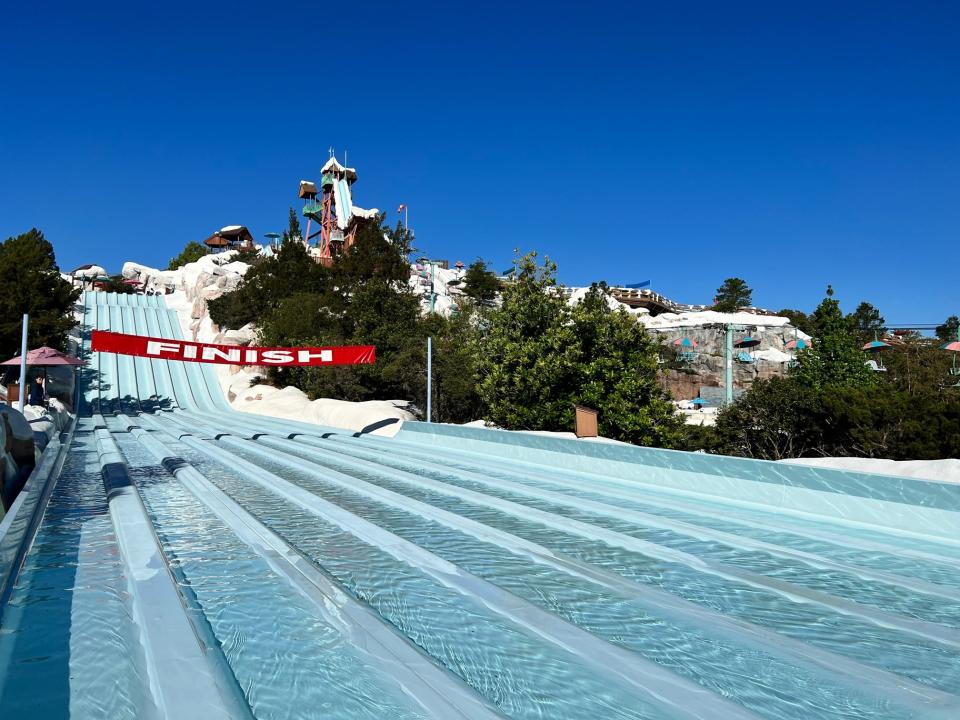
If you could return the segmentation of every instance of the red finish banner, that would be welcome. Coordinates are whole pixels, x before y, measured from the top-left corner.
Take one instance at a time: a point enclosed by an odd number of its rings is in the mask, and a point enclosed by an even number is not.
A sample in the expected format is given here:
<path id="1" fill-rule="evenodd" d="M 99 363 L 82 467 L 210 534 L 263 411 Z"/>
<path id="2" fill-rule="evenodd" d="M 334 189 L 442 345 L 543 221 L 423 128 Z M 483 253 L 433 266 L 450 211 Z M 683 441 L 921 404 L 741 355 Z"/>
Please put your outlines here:
<path id="1" fill-rule="evenodd" d="M 370 364 L 375 363 L 375 346 L 291 347 L 250 347 L 200 343 L 94 330 L 92 334 L 92 350 L 157 359 L 240 365 L 301 366 L 318 366 Z"/>

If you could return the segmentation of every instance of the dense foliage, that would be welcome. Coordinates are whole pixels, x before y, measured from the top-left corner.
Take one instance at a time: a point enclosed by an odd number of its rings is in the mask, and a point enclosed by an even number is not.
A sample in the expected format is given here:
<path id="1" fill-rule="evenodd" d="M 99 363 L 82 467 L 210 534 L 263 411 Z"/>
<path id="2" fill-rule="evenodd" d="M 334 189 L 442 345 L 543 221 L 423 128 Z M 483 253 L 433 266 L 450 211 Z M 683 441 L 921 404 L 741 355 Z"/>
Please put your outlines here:
<path id="1" fill-rule="evenodd" d="M 853 313 L 847 316 L 848 321 L 855 333 L 862 342 L 866 342 L 882 335 L 886 332 L 885 321 L 878 309 L 868 302 L 861 302 Z"/>
<path id="2" fill-rule="evenodd" d="M 715 429 L 688 432 L 687 448 L 770 460 L 804 456 L 857 456 L 896 459 L 934 459 L 960 456 L 960 388 L 955 387 L 958 377 L 950 374 L 951 359 L 935 340 L 912 334 L 893 339 L 883 357 L 884 372 L 875 372 L 864 365 L 865 355 L 859 348 L 866 335 L 880 334 L 883 320 L 876 309 L 863 302 L 855 313 L 844 319 L 831 291 L 809 319 L 815 337 L 811 348 L 798 353 L 799 364 L 788 377 L 759 381 L 736 402 L 720 412 Z"/>
<path id="3" fill-rule="evenodd" d="M 942 342 L 947 343 L 960 340 L 960 335 L 958 335 L 958 329 L 960 329 L 960 318 L 956 315 L 952 315 L 946 319 L 944 323 L 938 326 L 935 331 L 936 337 Z"/>
<path id="4" fill-rule="evenodd" d="M 713 309 L 719 312 L 735 312 L 742 307 L 749 307 L 752 303 L 752 290 L 743 279 L 734 277 L 726 279 L 716 292 Z"/>
<path id="5" fill-rule="evenodd" d="M 811 319 L 815 335 L 811 347 L 802 350 L 797 354 L 798 366 L 793 373 L 801 385 L 814 392 L 840 386 L 863 386 L 873 383 L 876 379 L 875 373 L 865 364 L 860 339 L 855 333 L 851 323 L 841 312 L 839 302 L 832 297 L 832 290 L 828 289 L 828 294 L 812 314 Z"/>
<path id="6" fill-rule="evenodd" d="M 221 327 L 238 328 L 252 322 L 257 322 L 264 316 L 277 308 L 281 300 L 296 293 L 321 295 L 327 290 L 330 273 L 327 268 L 311 259 L 303 245 L 298 242 L 286 242 L 273 257 L 261 260 L 248 271 L 239 287 L 234 291 L 208 302 L 211 319 Z"/>
<path id="7" fill-rule="evenodd" d="M 0 355 L 5 359 L 20 351 L 22 313 L 29 313 L 28 346 L 33 348 L 44 345 L 66 350 L 67 333 L 74 323 L 71 312 L 75 303 L 79 298 L 81 292 L 61 277 L 52 246 L 36 228 L 0 242 L 0 276 L 3 280 L 3 291 L 0 295 Z"/>
<path id="8" fill-rule="evenodd" d="M 488 269 L 488 264 L 481 259 L 477 259 L 468 266 L 463 278 L 463 291 L 466 296 L 478 302 L 490 302 L 495 299 L 500 289 L 500 284 L 495 274 Z"/>
<path id="9" fill-rule="evenodd" d="M 636 443 L 669 447 L 679 442 L 680 426 L 671 405 L 657 384 L 657 342 L 627 313 L 610 309 L 605 286 L 594 286 L 582 301 L 571 309 L 555 280 L 556 266 L 548 260 L 537 265 L 535 253 L 517 259 L 513 281 L 503 290 L 501 306 L 489 313 L 489 326 L 481 345 L 479 393 L 486 409 L 486 418 L 503 428 L 523 430 L 568 430 L 574 426 L 574 405 L 583 404 L 599 411 L 599 428 L 601 435 Z"/>
<path id="10" fill-rule="evenodd" d="M 404 227 L 385 228 L 382 217 L 360 226 L 351 250 L 336 257 L 329 268 L 313 261 L 297 235 L 296 218 L 292 213 L 284 242 L 275 256 L 261 261 L 248 272 L 238 289 L 209 302 L 212 321 L 223 327 L 239 327 L 252 321 L 259 326 L 263 344 L 280 346 L 376 345 L 377 361 L 372 365 L 341 367 L 269 368 L 268 379 L 279 385 L 295 385 L 312 397 L 329 397 L 347 400 L 398 399 L 409 401 L 414 411 L 422 412 L 425 405 L 426 337 L 433 337 L 436 349 L 434 363 L 434 420 L 458 423 L 477 418 L 478 404 L 473 368 L 476 352 L 472 340 L 471 311 L 452 319 L 421 316 L 419 301 L 408 285 L 410 237 Z"/>
<path id="11" fill-rule="evenodd" d="M 207 254 L 208 250 L 204 245 L 196 241 L 189 241 L 177 256 L 171 259 L 168 265 L 168 270 L 175 270 L 189 263 L 195 262 Z"/>

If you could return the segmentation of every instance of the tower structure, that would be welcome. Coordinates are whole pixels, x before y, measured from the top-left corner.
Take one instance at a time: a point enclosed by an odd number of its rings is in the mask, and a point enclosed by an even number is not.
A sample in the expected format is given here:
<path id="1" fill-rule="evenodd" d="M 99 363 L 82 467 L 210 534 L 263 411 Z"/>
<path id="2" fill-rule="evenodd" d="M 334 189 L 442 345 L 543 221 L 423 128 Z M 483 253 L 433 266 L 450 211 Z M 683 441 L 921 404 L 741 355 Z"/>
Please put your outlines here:
<path id="1" fill-rule="evenodd" d="M 355 237 L 358 221 L 375 217 L 377 209 L 366 210 L 353 205 L 352 186 L 357 178 L 356 170 L 339 163 L 334 155 L 322 166 L 319 187 L 310 181 L 301 181 L 299 196 L 306 201 L 302 211 L 308 222 L 305 242 L 309 246 L 313 238 L 318 237 L 315 254 L 320 263 L 329 265 L 334 257 L 349 248 Z M 318 229 L 311 234 L 312 223 L 317 223 Z"/>

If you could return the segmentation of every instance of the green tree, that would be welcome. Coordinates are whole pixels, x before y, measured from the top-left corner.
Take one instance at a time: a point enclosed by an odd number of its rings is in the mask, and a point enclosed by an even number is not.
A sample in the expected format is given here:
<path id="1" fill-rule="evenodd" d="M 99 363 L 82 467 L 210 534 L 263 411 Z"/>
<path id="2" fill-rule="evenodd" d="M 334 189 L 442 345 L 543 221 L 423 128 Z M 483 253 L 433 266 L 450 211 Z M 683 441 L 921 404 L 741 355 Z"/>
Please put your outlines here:
<path id="1" fill-rule="evenodd" d="M 477 302 L 489 302 L 495 299 L 500 289 L 500 284 L 495 274 L 490 271 L 486 262 L 479 258 L 468 266 L 463 278 L 463 293 Z"/>
<path id="2" fill-rule="evenodd" d="M 960 453 L 960 393 L 953 391 L 920 395 L 880 385 L 871 387 L 843 388 L 823 395 L 824 414 L 830 421 L 829 433 L 825 435 L 824 454 L 836 456 L 858 456 L 906 460 L 956 458 Z"/>
<path id="3" fill-rule="evenodd" d="M 838 301 L 834 299 L 832 287 L 828 287 L 827 295 L 814 312 L 811 319 L 815 333 L 811 347 L 799 351 L 797 355 L 798 366 L 791 372 L 801 384 L 811 390 L 819 391 L 827 387 L 844 386 L 864 386 L 876 382 L 875 373 L 866 365 L 859 341 L 852 331 L 850 322 L 843 316 Z"/>
<path id="4" fill-rule="evenodd" d="M 570 309 L 555 279 L 556 267 L 549 259 L 538 265 L 535 252 L 516 259 L 515 280 L 503 289 L 501 306 L 488 313 L 489 328 L 481 343 L 478 364 L 480 397 L 487 408 L 487 419 L 506 429 L 529 430 L 572 430 L 575 404 L 584 404 L 599 410 L 599 431 L 606 436 L 636 443 L 670 447 L 679 441 L 680 422 L 657 383 L 657 344 L 630 314 L 610 309 L 605 286 L 594 286 L 580 304 Z"/>
<path id="5" fill-rule="evenodd" d="M 301 243 L 285 243 L 273 257 L 264 259 L 253 266 L 236 289 L 207 302 L 212 321 L 222 328 L 239 328 L 251 322 L 257 322 L 270 311 L 278 306 L 281 300 L 297 293 L 322 294 L 327 291 L 330 273 L 324 266 L 314 261 Z"/>
<path id="6" fill-rule="evenodd" d="M 202 244 L 196 241 L 190 241 L 185 246 L 179 255 L 171 259 L 168 265 L 168 270 L 175 270 L 189 263 L 195 262 L 201 258 L 208 254 L 208 249 Z"/>
<path id="7" fill-rule="evenodd" d="M 415 410 L 425 410 L 426 336 L 434 338 L 434 419 L 443 422 L 463 422 L 481 417 L 480 404 L 476 389 L 476 326 L 469 311 L 449 320 L 438 315 L 422 317 L 419 302 L 406 281 L 409 274 L 408 254 L 410 237 L 402 227 L 388 232 L 380 220 L 359 227 L 353 245 L 344 253 L 334 258 L 325 287 L 311 292 L 296 292 L 281 298 L 274 309 L 266 311 L 262 320 L 262 338 L 267 345 L 308 345 L 371 344 L 377 347 L 377 363 L 363 366 L 270 369 L 268 376 L 273 383 L 296 385 L 312 397 L 329 397 L 347 400 L 395 399 L 408 401 Z"/>
<path id="8" fill-rule="evenodd" d="M 789 309 L 782 309 L 776 314 L 780 316 L 786 317 L 790 320 L 790 324 L 802 332 L 811 335 L 815 334 L 812 320 L 806 313 L 799 310 Z"/>
<path id="9" fill-rule="evenodd" d="M 581 404 L 598 410 L 599 433 L 603 436 L 642 445 L 661 447 L 673 447 L 679 444 L 682 422 L 658 382 L 658 353 L 661 344 L 652 338 L 636 319 L 622 309 L 611 310 L 607 286 L 594 284 L 582 300 L 571 311 L 570 326 L 573 332 L 573 345 L 569 352 L 573 359 L 569 384 L 571 404 Z"/>
<path id="10" fill-rule="evenodd" d="M 958 329 L 960 329 L 960 318 L 956 315 L 952 315 L 946 319 L 944 323 L 938 326 L 935 331 L 937 337 L 941 342 L 946 343 L 952 342 L 960 339 L 960 335 L 958 335 Z"/>
<path id="11" fill-rule="evenodd" d="M 823 424 L 825 420 L 819 393 L 811 390 L 793 378 L 774 377 L 758 380 L 735 402 L 722 408 L 717 416 L 714 432 L 715 450 L 722 453 L 757 459 L 774 460 L 818 454 L 823 442 Z"/>
<path id="12" fill-rule="evenodd" d="M 750 306 L 752 302 L 752 291 L 743 279 L 734 277 L 726 279 L 716 292 L 713 309 L 719 312 L 734 312 L 741 308 Z"/>
<path id="13" fill-rule="evenodd" d="M 571 357 L 567 351 L 573 344 L 573 332 L 568 323 L 569 310 L 555 279 L 556 265 L 547 259 L 542 264 L 537 264 L 536 253 L 531 253 L 515 260 L 515 279 L 503 289 L 501 306 L 490 313 L 488 331 L 481 352 L 479 393 L 487 409 L 487 419 L 504 428 L 519 430 L 570 430 L 573 410 L 566 380 L 570 374 Z"/>
<path id="14" fill-rule="evenodd" d="M 847 316 L 847 318 L 856 336 L 864 342 L 879 336 L 886 332 L 885 321 L 878 309 L 868 302 L 861 302 L 853 313 Z"/>
<path id="15" fill-rule="evenodd" d="M 948 374 L 952 361 L 951 354 L 940 349 L 938 343 L 932 339 L 916 335 L 907 335 L 902 337 L 888 349 L 884 351 L 884 361 L 887 371 L 880 374 L 880 381 L 884 387 L 895 389 L 913 395 L 936 395 L 944 391 L 959 379 Z"/>
<path id="16" fill-rule="evenodd" d="M 303 236 L 301 230 L 299 217 L 293 207 L 288 208 L 288 228 L 282 234 L 282 239 L 283 243 L 290 241 L 303 242 Z"/>
<path id="17" fill-rule="evenodd" d="M 0 244 L 0 276 L 3 280 L 3 291 L 0 295 L 0 353 L 6 358 L 20 351 L 22 313 L 29 313 L 28 344 L 31 348 L 46 345 L 66 350 L 67 333 L 75 322 L 71 313 L 81 293 L 60 275 L 53 248 L 40 231 L 34 228 L 23 234 L 8 238 Z"/>

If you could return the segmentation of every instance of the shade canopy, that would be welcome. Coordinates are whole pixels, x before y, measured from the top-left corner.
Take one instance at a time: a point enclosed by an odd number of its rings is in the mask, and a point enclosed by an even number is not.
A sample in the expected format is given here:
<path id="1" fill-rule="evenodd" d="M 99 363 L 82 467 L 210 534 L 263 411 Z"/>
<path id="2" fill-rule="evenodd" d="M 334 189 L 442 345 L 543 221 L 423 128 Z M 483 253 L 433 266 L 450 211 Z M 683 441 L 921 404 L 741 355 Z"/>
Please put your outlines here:
<path id="1" fill-rule="evenodd" d="M 890 345 L 879 340 L 875 340 L 867 343 L 862 347 L 863 350 L 873 352 L 882 350 L 890 347 Z"/>
<path id="2" fill-rule="evenodd" d="M 703 398 L 699 397 L 697 397 L 691 402 L 695 405 L 705 405 L 709 404 L 709 401 Z"/>
<path id="3" fill-rule="evenodd" d="M 735 347 L 741 348 L 748 347 L 753 347 L 757 346 L 761 344 L 761 340 L 748 335 L 739 341 L 735 343 Z"/>
<path id="4" fill-rule="evenodd" d="M 811 344 L 802 339 L 798 338 L 790 341 L 786 343 L 785 347 L 788 349 L 796 349 L 798 350 L 808 348 Z"/>
<path id="5" fill-rule="evenodd" d="M 697 344 L 696 342 L 687 337 L 677 339 L 672 344 L 677 347 L 685 347 L 696 348 Z"/>
<path id="6" fill-rule="evenodd" d="M 941 350 L 942 349 L 955 352 L 960 352 L 960 341 L 953 341 L 955 342 L 948 343 L 941 346 Z"/>
<path id="7" fill-rule="evenodd" d="M 84 362 L 76 358 L 67 355 L 55 349 L 43 345 L 42 347 L 28 351 L 26 358 L 26 364 L 30 366 L 82 366 Z M 21 364 L 21 357 L 17 356 L 0 364 L 7 366 L 15 366 Z"/>

